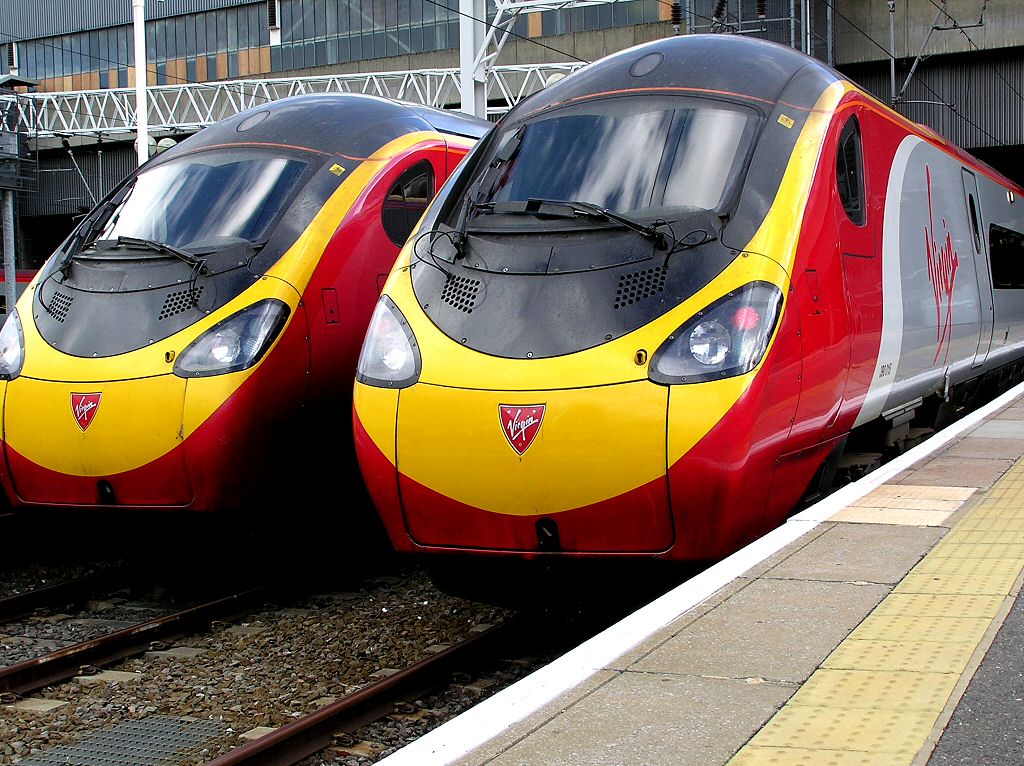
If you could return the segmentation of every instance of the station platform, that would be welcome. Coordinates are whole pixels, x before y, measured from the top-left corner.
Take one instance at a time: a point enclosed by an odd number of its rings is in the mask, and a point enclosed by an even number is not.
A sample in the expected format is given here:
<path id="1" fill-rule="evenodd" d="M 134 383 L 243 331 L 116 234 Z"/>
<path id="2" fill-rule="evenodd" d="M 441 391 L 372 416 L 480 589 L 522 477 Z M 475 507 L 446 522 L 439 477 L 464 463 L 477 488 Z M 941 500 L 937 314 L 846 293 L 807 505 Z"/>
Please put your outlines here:
<path id="1" fill-rule="evenodd" d="M 685 766 L 828 765 L 891 766 L 1024 764 L 1024 605 L 1017 605 L 1024 559 L 1024 389 L 1022 384 L 876 471 L 791 518 L 784 525 L 630 615 L 562 657 L 377 763 L 383 766 Z"/>

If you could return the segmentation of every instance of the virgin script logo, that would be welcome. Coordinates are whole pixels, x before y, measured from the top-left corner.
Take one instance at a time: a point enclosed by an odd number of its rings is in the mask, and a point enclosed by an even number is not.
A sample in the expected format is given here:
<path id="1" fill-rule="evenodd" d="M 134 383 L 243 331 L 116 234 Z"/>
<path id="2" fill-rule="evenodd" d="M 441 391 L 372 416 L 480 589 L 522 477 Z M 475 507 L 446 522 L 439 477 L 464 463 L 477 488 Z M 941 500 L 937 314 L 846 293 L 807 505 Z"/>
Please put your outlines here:
<path id="1" fill-rule="evenodd" d="M 533 442 L 541 426 L 547 406 L 543 404 L 535 405 L 499 405 L 499 419 L 505 436 L 511 446 L 519 455 L 523 455 Z"/>
<path id="2" fill-rule="evenodd" d="M 95 416 L 99 406 L 101 397 L 101 393 L 89 393 L 87 394 L 71 393 L 71 407 L 73 415 L 78 425 L 83 432 L 90 426 Z"/>
<path id="3" fill-rule="evenodd" d="M 929 168 L 926 164 L 926 174 L 929 223 L 925 228 L 925 240 L 928 276 L 932 284 L 936 310 L 936 339 L 937 347 L 933 363 L 937 362 L 944 348 L 948 357 L 953 325 L 952 314 L 953 295 L 955 279 L 959 264 L 959 257 L 953 245 L 951 235 L 945 218 L 940 219 L 946 236 L 940 245 L 936 242 Z"/>

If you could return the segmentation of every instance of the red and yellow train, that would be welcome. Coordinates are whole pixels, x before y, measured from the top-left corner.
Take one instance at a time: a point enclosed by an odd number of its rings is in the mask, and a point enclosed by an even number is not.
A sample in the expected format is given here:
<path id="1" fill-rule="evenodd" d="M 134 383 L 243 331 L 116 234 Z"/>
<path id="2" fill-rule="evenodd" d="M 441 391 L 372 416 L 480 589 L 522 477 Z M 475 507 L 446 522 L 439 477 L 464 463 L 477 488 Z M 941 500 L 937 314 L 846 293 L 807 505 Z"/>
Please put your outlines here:
<path id="1" fill-rule="evenodd" d="M 784 46 L 739 36 L 693 35 L 659 40 L 608 56 L 536 94 L 508 112 L 439 195 L 397 261 L 370 324 L 358 366 L 354 395 L 355 436 L 361 469 L 394 547 L 429 561 L 600 559 L 715 561 L 773 528 L 842 472 L 855 477 L 882 454 L 903 449 L 993 389 L 1021 379 L 1024 341 L 1024 190 L 927 128 L 912 123 L 824 64 Z"/>
<path id="2" fill-rule="evenodd" d="M 96 206 L 38 272 L 0 332 L 0 396 L 3 433 L 0 485 L 15 511 L 181 511 L 209 513 L 293 509 L 364 494 L 352 450 L 350 383 L 369 317 L 400 248 L 435 193 L 491 124 L 465 115 L 356 94 L 317 94 L 272 101 L 216 123 L 148 161 Z"/>

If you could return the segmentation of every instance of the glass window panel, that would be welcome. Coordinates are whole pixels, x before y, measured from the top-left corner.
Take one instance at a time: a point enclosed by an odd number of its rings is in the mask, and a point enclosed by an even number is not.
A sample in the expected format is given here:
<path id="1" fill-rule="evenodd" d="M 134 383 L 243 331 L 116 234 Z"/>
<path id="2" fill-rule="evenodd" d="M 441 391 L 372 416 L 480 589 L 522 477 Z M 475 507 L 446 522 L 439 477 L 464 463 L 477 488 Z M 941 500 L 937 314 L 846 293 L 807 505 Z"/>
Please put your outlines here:
<path id="1" fill-rule="evenodd" d="M 216 41 L 214 50 L 219 51 L 227 50 L 228 38 L 228 21 L 227 12 L 223 10 L 216 11 Z"/>
<path id="2" fill-rule="evenodd" d="M 238 51 L 229 51 L 227 56 L 228 66 L 228 77 L 239 77 Z"/>
<path id="3" fill-rule="evenodd" d="M 98 69 L 105 70 L 111 67 L 110 44 L 110 30 L 100 30 L 95 62 Z"/>
<path id="4" fill-rule="evenodd" d="M 197 19 L 193 16 L 184 17 L 185 53 L 186 56 L 194 57 L 198 53 L 197 46 L 198 44 L 196 31 Z"/>
<path id="5" fill-rule="evenodd" d="M 993 224 L 990 227 L 990 251 L 993 287 L 997 289 L 1005 289 L 1009 288 L 1018 289 L 1024 288 L 1024 235 L 1016 231 Z"/>
<path id="6" fill-rule="evenodd" d="M 118 66 L 125 67 L 129 66 L 133 64 L 132 60 L 133 56 L 129 56 L 128 52 L 127 37 L 126 33 L 127 29 L 124 27 L 120 27 L 114 30 L 116 41 L 116 54 L 115 59 Z"/>
<path id="7" fill-rule="evenodd" d="M 238 15 L 235 9 L 232 9 L 227 12 L 226 21 L 227 36 L 226 39 L 226 49 L 229 51 L 237 51 L 239 48 L 238 39 L 239 41 L 238 26 L 239 20 Z"/>
<path id="8" fill-rule="evenodd" d="M 180 58 L 186 56 L 188 45 L 186 41 L 186 16 L 177 16 L 174 20 L 174 47 L 170 54 L 169 58 Z"/>
<path id="9" fill-rule="evenodd" d="M 88 33 L 85 42 L 84 52 L 85 56 L 84 65 L 87 71 L 96 71 L 101 68 L 98 55 L 100 50 L 100 32 L 96 30 Z"/>
<path id="10" fill-rule="evenodd" d="M 351 28 L 350 23 L 350 10 L 349 3 L 345 0 L 339 0 L 336 13 L 337 23 L 337 30 L 339 35 L 345 34 L 349 32 Z"/>
<path id="11" fill-rule="evenodd" d="M 72 73 L 77 74 L 83 72 L 83 59 L 82 55 L 83 41 L 82 35 L 76 35 L 71 36 L 72 60 Z"/>
<path id="12" fill-rule="evenodd" d="M 294 41 L 302 40 L 302 7 L 297 3 L 289 3 L 291 12 L 287 17 L 282 20 L 282 38 L 285 38 L 284 32 L 288 29 L 288 39 Z"/>

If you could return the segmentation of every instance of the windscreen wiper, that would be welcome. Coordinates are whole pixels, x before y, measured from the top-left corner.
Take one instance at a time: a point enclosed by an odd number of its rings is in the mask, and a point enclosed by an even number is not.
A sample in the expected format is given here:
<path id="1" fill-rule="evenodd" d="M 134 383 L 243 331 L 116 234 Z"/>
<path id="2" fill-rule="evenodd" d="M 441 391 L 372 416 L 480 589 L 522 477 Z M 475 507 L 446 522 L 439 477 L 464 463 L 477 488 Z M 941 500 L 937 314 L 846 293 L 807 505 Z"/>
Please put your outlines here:
<path id="1" fill-rule="evenodd" d="M 118 246 L 140 247 L 157 252 L 171 255 L 195 267 L 200 267 L 205 263 L 206 259 L 168 244 L 149 239 L 121 235 L 117 238 L 116 242 Z"/>
<path id="2" fill-rule="evenodd" d="M 614 221 L 640 234 L 654 243 L 656 249 L 663 250 L 668 248 L 666 236 L 656 228 L 665 222 L 657 222 L 653 225 L 649 225 L 639 220 L 589 202 L 569 200 L 557 200 L 541 198 L 530 198 L 524 201 L 508 201 L 481 203 L 475 205 L 476 209 L 496 214 L 525 214 L 572 218 L 583 216 L 601 220 L 609 220 Z"/>
<path id="3" fill-rule="evenodd" d="M 455 225 L 452 238 L 453 243 L 460 252 L 465 240 L 466 231 L 469 221 L 475 212 L 487 208 L 487 203 L 480 202 L 492 194 L 502 174 L 507 173 L 509 165 L 514 162 L 518 155 L 526 129 L 526 125 L 522 125 L 499 147 L 486 170 L 470 188 L 463 208 Z"/>

